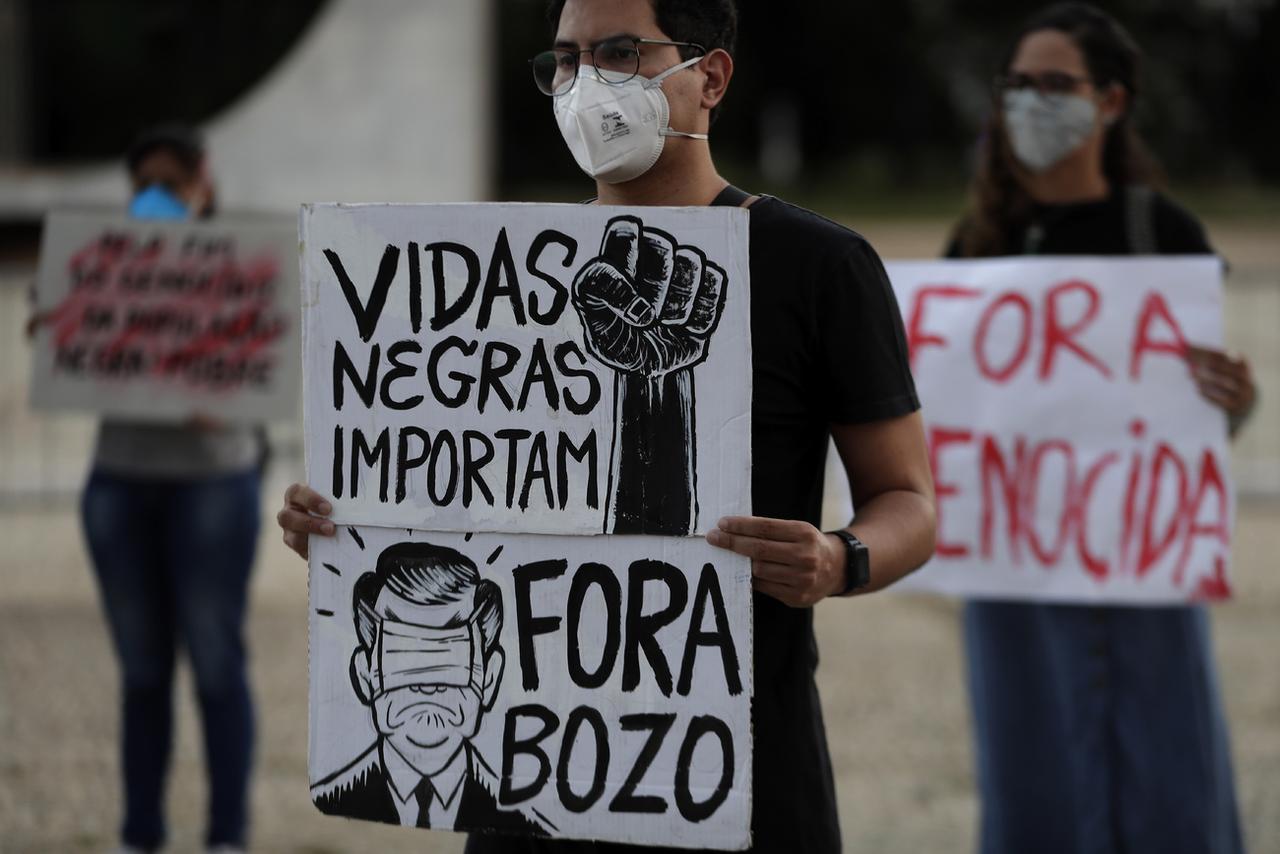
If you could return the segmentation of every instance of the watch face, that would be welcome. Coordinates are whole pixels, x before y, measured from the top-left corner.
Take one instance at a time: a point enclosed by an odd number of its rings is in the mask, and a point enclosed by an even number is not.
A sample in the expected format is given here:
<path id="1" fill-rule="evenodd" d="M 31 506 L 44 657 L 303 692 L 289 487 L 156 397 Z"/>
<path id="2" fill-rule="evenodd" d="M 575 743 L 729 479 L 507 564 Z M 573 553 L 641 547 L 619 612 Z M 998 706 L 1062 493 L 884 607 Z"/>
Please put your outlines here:
<path id="1" fill-rule="evenodd" d="M 867 547 L 859 541 L 851 545 L 850 554 L 850 573 L 853 577 L 853 585 L 854 589 L 866 586 L 869 582 L 869 553 Z"/>

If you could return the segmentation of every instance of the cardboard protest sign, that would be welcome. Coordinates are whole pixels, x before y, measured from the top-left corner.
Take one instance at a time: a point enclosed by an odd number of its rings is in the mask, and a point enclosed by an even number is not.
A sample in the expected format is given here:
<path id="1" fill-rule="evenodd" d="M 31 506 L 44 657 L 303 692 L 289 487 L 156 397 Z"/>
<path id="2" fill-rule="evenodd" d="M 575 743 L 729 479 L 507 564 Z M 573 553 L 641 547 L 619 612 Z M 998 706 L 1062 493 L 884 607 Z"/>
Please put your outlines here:
<path id="1" fill-rule="evenodd" d="M 610 208 L 594 205 L 307 205 L 301 213 L 309 483 L 333 499 L 334 517 L 342 522 L 457 531 L 490 530 L 572 534 L 619 533 L 686 535 L 704 531 L 723 515 L 747 512 L 750 494 L 750 354 L 746 211 L 734 208 Z"/>
<path id="2" fill-rule="evenodd" d="M 594 839 L 700 848 L 743 849 L 749 844 L 751 793 L 751 573 L 748 559 L 707 545 L 701 538 L 468 534 L 342 527 L 334 538 L 312 538 L 310 564 L 310 769 L 313 801 L 326 813 L 416 827 Z"/>
<path id="3" fill-rule="evenodd" d="M 1019 258 L 887 264 L 906 324 L 913 370 L 922 402 L 937 493 L 939 524 L 936 557 L 903 585 L 966 596 L 1057 601 L 1153 604 L 1226 598 L 1234 505 L 1224 416 L 1198 393 L 1182 354 L 1187 343 L 1219 347 L 1222 339 L 1222 271 L 1219 259 L 1205 256 L 1169 258 Z"/>
<path id="4" fill-rule="evenodd" d="M 301 212 L 307 462 L 311 485 L 332 498 L 339 534 L 311 545 L 311 772 L 313 801 L 326 813 L 421 827 L 728 849 L 744 849 L 751 839 L 751 562 L 694 537 L 724 515 L 750 512 L 750 355 L 746 212 L 734 209 L 627 209 L 572 205 L 316 206 Z"/>
<path id="5" fill-rule="evenodd" d="M 296 414 L 300 370 L 296 238 L 288 226 L 263 218 L 223 218 L 206 222 L 142 221 L 115 214 L 53 213 L 46 219 L 37 282 L 37 305 L 50 319 L 38 332 L 31 386 L 33 408 L 83 410 L 143 420 L 181 421 L 199 412 L 226 420 L 288 418 Z"/>

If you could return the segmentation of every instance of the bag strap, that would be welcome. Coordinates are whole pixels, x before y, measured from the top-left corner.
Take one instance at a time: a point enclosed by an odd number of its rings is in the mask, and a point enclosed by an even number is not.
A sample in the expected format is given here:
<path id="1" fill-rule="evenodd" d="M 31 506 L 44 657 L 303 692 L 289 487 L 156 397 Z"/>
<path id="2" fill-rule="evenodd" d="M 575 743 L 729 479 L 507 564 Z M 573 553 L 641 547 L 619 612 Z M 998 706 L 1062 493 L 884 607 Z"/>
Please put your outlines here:
<path id="1" fill-rule="evenodd" d="M 723 206 L 742 207 L 743 203 L 754 197 L 732 184 L 728 184 L 710 203 L 711 206 Z"/>
<path id="2" fill-rule="evenodd" d="M 1034 255 L 1039 254 L 1039 250 L 1045 236 L 1045 228 L 1038 222 L 1032 222 L 1027 227 L 1024 233 L 1023 248 L 1023 254 L 1028 255 Z"/>
<path id="3" fill-rule="evenodd" d="M 1125 191 L 1125 209 L 1127 237 L 1131 253 L 1139 255 L 1158 254 L 1154 216 L 1154 193 L 1150 187 L 1143 185 L 1129 185 Z"/>

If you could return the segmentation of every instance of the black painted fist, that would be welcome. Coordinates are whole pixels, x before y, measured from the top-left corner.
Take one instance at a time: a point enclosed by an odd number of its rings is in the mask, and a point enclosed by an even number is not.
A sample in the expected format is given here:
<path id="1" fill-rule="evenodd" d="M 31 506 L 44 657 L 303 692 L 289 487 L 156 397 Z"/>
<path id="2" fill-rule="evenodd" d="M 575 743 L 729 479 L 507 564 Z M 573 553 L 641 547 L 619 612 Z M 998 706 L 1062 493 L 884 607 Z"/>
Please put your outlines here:
<path id="1" fill-rule="evenodd" d="M 620 216 L 611 220 L 606 227 L 599 256 L 585 265 L 575 277 L 571 297 L 584 325 L 586 346 L 599 361 L 627 374 L 652 378 L 695 365 L 705 357 L 709 339 L 718 322 L 725 295 L 726 273 L 695 247 L 678 245 L 672 236 L 654 228 L 645 228 L 637 217 Z"/>

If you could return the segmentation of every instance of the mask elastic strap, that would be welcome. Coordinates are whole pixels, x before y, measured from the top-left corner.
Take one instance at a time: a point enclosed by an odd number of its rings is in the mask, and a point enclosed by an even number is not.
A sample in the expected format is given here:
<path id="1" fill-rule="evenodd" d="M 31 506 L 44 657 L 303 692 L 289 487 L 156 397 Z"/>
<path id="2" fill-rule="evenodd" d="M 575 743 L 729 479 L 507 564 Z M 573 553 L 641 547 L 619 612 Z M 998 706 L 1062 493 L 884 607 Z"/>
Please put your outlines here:
<path id="1" fill-rule="evenodd" d="M 695 133 L 679 131 L 667 127 L 659 130 L 659 135 L 673 137 L 671 136 L 703 140 L 709 140 L 708 134 L 702 133 Z"/>
<path id="2" fill-rule="evenodd" d="M 701 55 L 682 62 L 660 73 L 652 78 L 649 78 L 645 83 L 646 88 L 658 85 L 667 77 L 679 71 L 696 64 L 706 57 Z"/>
<path id="3" fill-rule="evenodd" d="M 645 84 L 647 89 L 660 84 L 662 80 L 679 71 L 692 66 L 701 61 L 706 55 L 697 56 L 678 64 L 647 80 Z M 709 134 L 678 131 L 668 127 L 659 130 L 660 136 L 675 137 L 680 137 L 703 140 L 709 140 Z"/>

